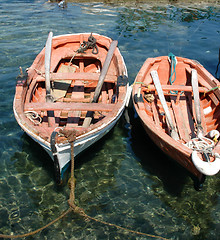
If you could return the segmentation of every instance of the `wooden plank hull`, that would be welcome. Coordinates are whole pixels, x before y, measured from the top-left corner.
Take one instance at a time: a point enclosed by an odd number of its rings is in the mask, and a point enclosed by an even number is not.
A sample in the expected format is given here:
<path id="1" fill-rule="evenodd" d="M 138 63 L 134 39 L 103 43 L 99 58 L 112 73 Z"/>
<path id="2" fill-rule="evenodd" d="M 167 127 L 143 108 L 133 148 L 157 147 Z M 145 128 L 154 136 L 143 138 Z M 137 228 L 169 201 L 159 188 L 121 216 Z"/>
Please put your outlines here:
<path id="1" fill-rule="evenodd" d="M 74 156 L 76 156 L 93 144 L 99 140 L 111 130 L 120 118 L 122 114 L 129 97 L 129 86 L 127 78 L 127 70 L 122 56 L 118 48 L 114 49 L 113 55 L 108 68 L 100 93 L 96 102 L 93 102 L 94 93 L 109 49 L 112 41 L 110 38 L 97 34 L 92 35 L 95 40 L 93 47 L 84 47 L 89 41 L 90 33 L 83 33 L 79 34 L 74 34 L 57 36 L 52 39 L 50 74 L 49 74 L 51 89 L 46 86 L 44 61 L 45 59 L 45 47 L 39 54 L 27 72 L 27 77 L 18 80 L 14 100 L 13 108 L 15 117 L 18 123 L 26 133 L 46 150 L 54 162 L 57 183 L 62 183 L 63 175 L 68 166 L 71 159 L 71 140 L 68 135 L 74 134 Z M 83 124 L 88 112 L 93 113 L 90 125 L 85 128 Z M 51 91 L 52 102 L 46 100 L 46 94 Z"/>
<path id="2" fill-rule="evenodd" d="M 160 57 L 147 59 L 140 70 L 133 85 L 132 97 L 134 106 L 137 113 L 141 120 L 143 126 L 146 132 L 155 144 L 167 155 L 184 167 L 201 181 L 204 177 L 204 173 L 194 162 L 192 158 L 192 153 L 197 150 L 191 147 L 190 142 L 199 142 L 198 136 L 198 122 L 194 107 L 195 103 L 194 95 L 191 84 L 191 70 L 194 69 L 197 71 L 199 84 L 198 88 L 201 116 L 201 127 L 203 131 L 202 137 L 206 141 L 210 141 L 207 137 L 212 130 L 219 131 L 220 129 L 219 121 L 220 111 L 219 98 L 220 100 L 219 82 L 202 66 L 197 62 L 184 58 L 176 57 L 177 63 L 175 66 L 175 78 L 170 78 L 171 74 L 171 62 L 167 55 Z M 217 139 L 212 148 L 213 155 L 209 156 L 210 165 L 215 162 L 218 169 L 217 168 L 216 174 L 220 169 L 218 154 L 214 156 L 214 153 L 220 154 Z M 152 71 L 157 71 L 163 93 L 158 93 L 155 86 L 151 75 Z M 172 124 L 168 123 L 163 104 L 161 101 L 159 94 L 163 94 L 168 108 L 170 120 Z M 172 138 L 170 125 L 172 125 L 178 135 L 178 139 Z M 202 150 L 198 152 L 199 157 L 202 164 L 205 162 Z M 210 173 L 209 175 L 215 175 Z"/>
<path id="3" fill-rule="evenodd" d="M 157 146 L 167 155 L 172 159 L 173 159 L 181 165 L 188 170 L 200 180 L 202 180 L 203 176 L 203 174 L 198 171 L 192 163 L 191 159 L 191 155 L 192 151 L 191 151 L 186 148 L 182 149 L 184 148 L 182 146 L 178 146 L 175 142 L 175 144 L 171 141 L 168 142 L 163 139 L 160 135 L 154 132 L 150 129 L 148 128 L 146 124 L 142 122 L 142 124 L 145 130 L 148 135 Z"/>

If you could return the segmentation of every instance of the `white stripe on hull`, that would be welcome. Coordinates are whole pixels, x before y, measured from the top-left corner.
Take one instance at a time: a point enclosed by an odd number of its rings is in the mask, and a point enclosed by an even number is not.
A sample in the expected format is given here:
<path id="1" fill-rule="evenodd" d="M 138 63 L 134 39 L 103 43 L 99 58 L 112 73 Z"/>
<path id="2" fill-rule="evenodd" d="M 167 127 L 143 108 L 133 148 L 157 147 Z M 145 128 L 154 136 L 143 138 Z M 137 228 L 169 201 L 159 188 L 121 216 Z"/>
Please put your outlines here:
<path id="1" fill-rule="evenodd" d="M 112 129 L 120 118 L 124 110 L 126 102 L 127 102 L 129 97 L 130 97 L 130 91 L 128 90 L 124 102 L 123 106 L 121 108 L 118 112 L 115 118 L 111 119 L 111 121 L 106 124 L 101 125 L 100 127 L 93 130 L 79 137 L 74 143 L 74 156 L 76 156 L 85 150 L 104 136 Z M 56 144 L 58 161 L 59 161 L 60 173 L 62 173 L 62 171 L 71 159 L 71 147 L 69 143 L 65 143 L 67 144 Z M 49 145 L 48 142 L 47 142 L 38 136 L 34 135 L 35 134 L 30 134 L 30 131 L 23 126 L 24 131 L 35 141 L 42 146 L 52 159 L 53 161 L 53 154 Z M 131 88 L 128 85 L 128 89 Z"/>

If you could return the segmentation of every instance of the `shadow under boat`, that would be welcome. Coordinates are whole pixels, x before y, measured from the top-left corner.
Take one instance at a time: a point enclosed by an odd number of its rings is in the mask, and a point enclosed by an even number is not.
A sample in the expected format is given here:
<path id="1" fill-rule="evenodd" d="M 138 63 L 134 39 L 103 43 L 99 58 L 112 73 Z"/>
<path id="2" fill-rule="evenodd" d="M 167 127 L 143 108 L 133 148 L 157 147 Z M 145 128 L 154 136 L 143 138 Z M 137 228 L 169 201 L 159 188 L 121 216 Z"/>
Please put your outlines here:
<path id="1" fill-rule="evenodd" d="M 32 161 L 33 168 L 34 167 L 41 167 L 45 170 L 50 179 L 55 179 L 54 166 L 53 160 L 50 157 L 42 147 L 26 134 L 25 133 L 21 136 L 22 146 L 22 152 L 26 153 L 29 157 L 28 156 L 28 161 Z M 97 154 L 97 153 L 101 151 L 107 140 L 113 137 L 115 127 L 119 124 L 120 124 L 120 119 L 119 121 L 113 129 L 106 134 L 103 138 L 99 140 L 95 143 L 76 156 L 74 160 L 75 160 L 74 165 L 75 169 L 80 169 L 83 164 L 85 164 L 93 159 Z M 24 172 L 24 166 L 25 164 L 20 161 L 22 157 L 18 152 L 15 152 L 11 159 L 18 159 L 19 162 L 16 165 L 17 170 L 19 173 Z M 63 181 L 61 185 L 65 186 L 67 183 L 70 176 L 70 161 L 64 175 Z"/>
<path id="2" fill-rule="evenodd" d="M 134 153 L 137 157 L 142 165 L 143 169 L 152 175 L 156 175 L 162 182 L 165 190 L 171 194 L 178 196 L 182 191 L 185 185 L 189 178 L 191 178 L 194 184 L 195 190 L 200 190 L 201 185 L 198 181 L 193 175 L 180 165 L 178 164 L 172 159 L 170 157 L 163 153 L 161 149 L 156 146 L 149 137 L 144 130 L 140 120 L 137 115 L 133 107 L 130 107 L 128 112 L 130 120 L 131 128 L 131 147 Z"/>

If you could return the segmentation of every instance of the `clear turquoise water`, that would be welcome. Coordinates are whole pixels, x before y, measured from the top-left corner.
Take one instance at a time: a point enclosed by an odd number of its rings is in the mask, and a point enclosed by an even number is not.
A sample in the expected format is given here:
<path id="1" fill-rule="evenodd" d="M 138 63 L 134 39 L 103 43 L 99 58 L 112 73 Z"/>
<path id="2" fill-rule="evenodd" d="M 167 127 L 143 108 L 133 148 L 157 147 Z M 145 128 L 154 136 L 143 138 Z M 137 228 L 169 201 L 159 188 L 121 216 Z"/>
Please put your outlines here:
<path id="1" fill-rule="evenodd" d="M 125 59 L 131 84 L 146 58 L 162 55 L 166 55 L 171 52 L 177 55 L 198 60 L 208 71 L 214 75 L 218 61 L 218 52 L 220 45 L 220 8 L 213 6 L 204 7 L 199 4 L 192 6 L 164 5 L 158 6 L 143 4 L 136 7 L 123 7 L 122 5 L 97 3 L 68 3 L 66 10 L 59 8 L 56 3 L 49 3 L 43 0 L 29 1 L 0 1 L 0 142 L 0 233 L 9 234 L 22 234 L 40 227 L 59 216 L 68 206 L 69 190 L 67 185 L 60 187 L 56 186 L 53 174 L 53 164 L 45 152 L 21 131 L 14 118 L 12 106 L 15 89 L 16 78 L 19 73 L 19 66 L 26 68 L 30 66 L 37 54 L 44 45 L 49 31 L 53 31 L 54 35 L 83 32 L 95 32 L 106 35 L 119 41 L 119 47 Z M 99 219 L 141 232 L 165 237 L 171 239 L 220 239 L 220 182 L 219 175 L 207 178 L 202 191 L 197 193 L 193 186 L 193 180 L 187 172 L 171 161 L 154 146 L 145 134 L 131 108 L 129 112 L 131 119 L 131 126 L 126 122 L 124 116 L 111 133 L 91 149 L 77 159 L 77 165 L 75 170 L 76 180 L 76 194 L 77 204 L 84 209 L 86 213 Z M 46 230 L 27 239 L 151 239 L 153 238 L 133 234 L 91 221 L 88 222 L 76 215 L 70 214 Z"/>

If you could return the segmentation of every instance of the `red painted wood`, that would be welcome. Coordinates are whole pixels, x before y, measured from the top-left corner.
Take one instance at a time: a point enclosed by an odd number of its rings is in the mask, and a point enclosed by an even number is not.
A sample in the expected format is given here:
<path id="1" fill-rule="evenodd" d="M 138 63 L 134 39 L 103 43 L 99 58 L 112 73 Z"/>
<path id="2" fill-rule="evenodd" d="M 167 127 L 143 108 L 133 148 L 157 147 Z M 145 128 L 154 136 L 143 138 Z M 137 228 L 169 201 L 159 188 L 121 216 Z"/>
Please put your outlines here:
<path id="1" fill-rule="evenodd" d="M 201 110 L 202 124 L 205 134 L 209 131 L 215 129 L 220 129 L 219 112 L 220 89 L 205 94 L 208 90 L 219 85 L 218 81 L 202 66 L 194 61 L 185 58 L 177 57 L 176 74 L 176 81 L 171 85 L 169 81 L 170 73 L 170 63 L 167 56 L 160 57 L 147 59 L 140 70 L 134 82 L 132 96 L 135 109 L 141 120 L 145 130 L 152 140 L 164 153 L 168 155 L 200 179 L 202 178 L 202 174 L 197 170 L 192 162 L 191 157 L 192 150 L 182 144 L 197 136 L 195 117 L 193 107 L 194 106 L 191 82 L 191 69 L 194 68 L 197 70 L 199 84 L 199 88 L 201 104 Z M 167 126 L 165 116 L 161 115 L 163 111 L 154 86 L 150 72 L 155 69 L 158 73 L 158 74 L 169 110 L 173 116 L 174 122 L 180 136 L 180 140 L 176 141 L 172 139 L 167 130 Z M 138 93 L 140 86 L 143 97 L 147 93 L 152 94 L 155 98 L 153 103 L 148 102 L 144 97 L 144 103 L 134 101 L 134 96 Z M 207 114 L 204 114 L 204 109 L 209 107 L 211 107 L 211 111 Z M 220 153 L 219 142 L 215 150 Z M 180 93 L 178 94 L 170 91 L 177 91 Z"/>

